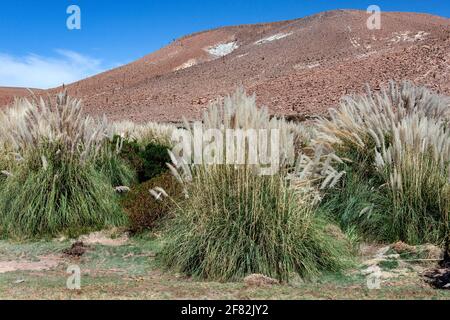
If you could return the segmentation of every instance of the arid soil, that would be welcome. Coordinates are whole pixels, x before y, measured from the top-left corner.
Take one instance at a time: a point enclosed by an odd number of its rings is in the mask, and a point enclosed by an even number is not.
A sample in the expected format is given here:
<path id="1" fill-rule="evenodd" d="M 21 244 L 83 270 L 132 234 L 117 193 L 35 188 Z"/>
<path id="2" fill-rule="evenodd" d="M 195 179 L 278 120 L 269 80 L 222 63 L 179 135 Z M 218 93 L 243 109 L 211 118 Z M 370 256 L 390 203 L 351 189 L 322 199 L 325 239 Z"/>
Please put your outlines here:
<path id="1" fill-rule="evenodd" d="M 250 93 L 256 93 L 260 104 L 265 105 L 275 114 L 310 116 L 324 114 L 328 108 L 336 106 L 343 95 L 363 91 L 367 82 L 376 89 L 391 79 L 398 80 L 408 79 L 443 93 L 450 94 L 450 19 L 423 14 L 407 13 L 382 13 L 381 30 L 368 30 L 366 22 L 369 16 L 366 12 L 350 10 L 336 10 L 296 20 L 266 24 L 229 27 L 203 32 L 184 37 L 164 48 L 132 63 L 67 86 L 70 94 L 83 98 L 86 111 L 94 115 L 106 114 L 110 119 L 117 120 L 127 119 L 137 121 L 178 121 L 184 116 L 190 119 L 198 118 L 211 100 L 229 93 L 241 83 Z M 62 89 L 57 88 L 50 91 L 54 93 Z"/>
<path id="2" fill-rule="evenodd" d="M 0 106 L 4 106 L 9 104 L 13 102 L 15 97 L 27 97 L 31 95 L 31 92 L 25 88 L 18 88 L 0 87 Z M 30 89 L 33 93 L 38 94 L 42 92 L 42 90 L 36 89 Z"/>

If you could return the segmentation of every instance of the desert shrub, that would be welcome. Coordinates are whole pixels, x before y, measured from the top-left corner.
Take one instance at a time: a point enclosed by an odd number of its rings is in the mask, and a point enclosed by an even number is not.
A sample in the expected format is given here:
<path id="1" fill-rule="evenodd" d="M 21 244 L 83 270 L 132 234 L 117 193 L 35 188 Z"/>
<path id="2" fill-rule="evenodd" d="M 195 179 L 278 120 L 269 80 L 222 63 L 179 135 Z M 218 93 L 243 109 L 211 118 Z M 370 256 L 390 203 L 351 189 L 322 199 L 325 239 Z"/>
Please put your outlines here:
<path id="1" fill-rule="evenodd" d="M 129 167 L 136 173 L 136 177 L 139 183 L 145 182 L 163 173 L 168 171 L 166 163 L 170 162 L 170 158 L 168 154 L 169 146 L 151 143 L 142 146 L 135 140 L 124 139 L 119 136 L 115 136 L 112 144 L 117 145 L 114 149 L 119 150 L 117 153 L 118 157 L 112 158 L 120 163 L 118 164 L 125 164 Z"/>
<path id="2" fill-rule="evenodd" d="M 347 265 L 348 249 L 345 240 L 336 238 L 329 232 L 327 223 L 316 215 L 317 193 L 312 191 L 313 181 L 306 182 L 302 180 L 322 180 L 321 171 L 332 177 L 327 184 L 340 174 L 330 170 L 329 162 L 321 165 L 314 159 L 303 157 L 294 173 L 288 178 L 289 166 L 296 151 L 294 146 L 298 131 L 283 119 L 270 118 L 266 109 L 257 109 L 254 96 L 249 98 L 243 90 L 238 90 L 233 96 L 225 98 L 221 103 L 213 104 L 204 115 L 203 124 L 205 128 L 219 129 L 224 135 L 226 129 L 280 129 L 279 142 L 280 150 L 278 163 L 282 169 L 270 176 L 259 175 L 261 166 L 253 164 L 216 164 L 188 165 L 185 158 L 172 155 L 171 171 L 182 184 L 187 198 L 174 207 L 175 215 L 166 228 L 166 242 L 160 257 L 166 266 L 187 274 L 206 279 L 227 280 L 237 279 L 252 273 L 261 273 L 287 282 L 294 273 L 306 278 L 315 276 L 324 271 L 339 271 Z M 188 132 L 192 135 L 194 128 L 187 125 Z"/>
<path id="3" fill-rule="evenodd" d="M 447 97 L 436 95 L 424 88 L 406 82 L 400 85 L 393 84 L 375 94 L 369 91 L 367 95 L 346 98 L 339 109 L 331 113 L 331 120 L 319 120 L 318 125 L 318 133 L 314 142 L 334 151 L 342 158 L 347 159 L 348 180 L 333 191 L 341 195 L 329 195 L 330 202 L 324 202 L 337 216 L 345 228 L 356 222 L 364 232 L 372 230 L 372 237 L 387 241 L 403 240 L 410 243 L 439 242 L 443 240 L 449 225 L 448 212 L 450 199 L 448 173 L 450 142 L 447 126 L 449 115 L 449 101 Z M 362 197 L 355 207 L 355 197 Z M 349 216 L 348 208 L 355 208 Z M 366 207 L 361 209 L 361 203 L 367 203 Z"/>
<path id="4" fill-rule="evenodd" d="M 192 176 L 193 180 L 186 186 L 189 197 L 177 208 L 175 217 L 168 227 L 166 244 L 162 252 L 161 260 L 169 267 L 184 273 L 202 278 L 220 280 L 231 280 L 240 278 L 258 272 L 287 282 L 294 272 L 305 278 L 316 276 L 322 271 L 340 271 L 346 264 L 345 259 L 348 255 L 346 244 L 342 241 L 331 236 L 327 231 L 327 224 L 315 215 L 312 200 L 290 188 L 286 179 L 279 175 L 269 176 L 257 176 L 247 167 L 236 169 L 231 166 L 223 165 L 210 167 L 204 166 L 193 169 Z"/>
<path id="5" fill-rule="evenodd" d="M 35 101 L 21 100 L 25 105 L 30 106 L 16 126 L 12 126 L 8 138 L 14 151 L 20 154 L 20 162 L 3 184 L 0 194 L 0 224 L 4 235 L 19 237 L 55 236 L 61 233 L 77 234 L 88 230 L 120 225 L 126 222 L 126 217 L 118 205 L 113 189 L 104 175 L 96 169 L 96 159 L 98 154 L 108 137 L 108 131 L 106 121 L 98 121 L 83 115 L 80 101 L 69 98 L 64 94 L 60 94 L 56 99 Z"/>
<path id="6" fill-rule="evenodd" d="M 159 187 L 163 189 L 174 199 L 178 201 L 182 200 L 181 186 L 170 173 L 164 173 L 132 188 L 131 191 L 122 198 L 121 202 L 125 212 L 129 218 L 130 232 L 137 233 L 147 230 L 152 230 L 157 226 L 162 219 L 168 218 L 173 207 L 173 202 L 169 198 L 161 197 L 157 200 L 150 194 L 149 190 Z"/>
<path id="7" fill-rule="evenodd" d="M 143 182 L 153 178 L 163 173 L 168 171 L 167 165 L 171 160 L 168 153 L 168 147 L 163 145 L 155 144 L 149 143 L 151 144 L 146 145 L 144 149 L 140 153 L 142 160 L 143 164 L 142 169 L 138 171 L 138 175 L 139 181 Z"/>
<path id="8" fill-rule="evenodd" d="M 138 173 L 143 171 L 144 161 L 141 154 L 142 150 L 141 145 L 137 141 L 133 140 L 126 139 L 116 135 L 113 140 L 116 144 L 119 139 L 122 139 L 121 146 L 119 157 L 124 160 L 127 165 L 133 169 L 137 176 L 139 176 Z M 142 182 L 144 181 L 139 181 Z"/>

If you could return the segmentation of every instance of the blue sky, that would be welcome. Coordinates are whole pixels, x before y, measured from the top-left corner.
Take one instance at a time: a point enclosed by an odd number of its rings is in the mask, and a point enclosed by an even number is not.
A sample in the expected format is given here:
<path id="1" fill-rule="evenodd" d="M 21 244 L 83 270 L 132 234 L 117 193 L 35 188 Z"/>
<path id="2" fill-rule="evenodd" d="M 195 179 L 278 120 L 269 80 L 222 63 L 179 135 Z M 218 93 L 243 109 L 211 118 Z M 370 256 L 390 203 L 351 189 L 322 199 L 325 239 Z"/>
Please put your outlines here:
<path id="1" fill-rule="evenodd" d="M 178 37 L 198 31 L 229 25 L 277 21 L 298 18 L 331 9 L 343 8 L 366 9 L 369 5 L 376 4 L 386 11 L 398 11 L 423 12 L 450 17 L 450 0 L 372 0 L 366 1 L 312 0 L 188 0 L 179 1 L 169 0 L 164 1 L 148 0 L 13 0 L 0 3 L 0 86 L 52 87 L 64 83 L 68 83 L 105 70 L 133 61 L 166 45 Z M 68 16 L 66 12 L 68 5 L 78 5 L 81 10 L 81 30 L 68 30 L 66 26 Z"/>

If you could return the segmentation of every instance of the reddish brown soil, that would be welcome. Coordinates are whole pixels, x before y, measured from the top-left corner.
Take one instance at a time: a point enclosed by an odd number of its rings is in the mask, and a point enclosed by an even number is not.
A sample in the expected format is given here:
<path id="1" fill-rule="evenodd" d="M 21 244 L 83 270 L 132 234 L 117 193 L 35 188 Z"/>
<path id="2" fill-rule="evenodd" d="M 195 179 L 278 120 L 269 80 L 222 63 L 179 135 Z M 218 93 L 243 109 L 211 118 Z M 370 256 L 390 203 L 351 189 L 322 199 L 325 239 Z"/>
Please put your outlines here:
<path id="1" fill-rule="evenodd" d="M 13 102 L 15 97 L 17 97 L 30 96 L 31 94 L 29 90 L 24 88 L 18 88 L 0 87 L 0 106 L 8 105 L 9 104 Z M 31 89 L 32 93 L 38 94 L 42 92 L 42 90 L 36 89 Z"/>
<path id="2" fill-rule="evenodd" d="M 161 121 L 178 121 L 183 115 L 189 119 L 198 118 L 210 100 L 229 93 L 241 83 L 251 92 L 255 92 L 260 103 L 268 106 L 272 113 L 283 114 L 317 115 L 336 105 L 343 94 L 363 91 L 366 83 L 376 88 L 392 79 L 399 80 L 408 79 L 443 93 L 450 94 L 450 19 L 430 15 L 409 13 L 382 13 L 382 30 L 370 30 L 366 27 L 367 13 L 353 10 L 336 10 L 301 19 L 276 23 L 230 27 L 199 33 L 185 37 L 158 51 L 132 63 L 67 86 L 70 93 L 84 99 L 86 111 L 94 115 L 106 114 L 110 118 L 116 120 L 128 119 L 138 121 L 154 120 Z M 224 57 L 218 58 L 207 53 L 206 48 L 211 46 L 237 41 L 239 48 Z M 257 41 L 278 34 L 289 35 L 277 40 L 257 45 Z M 195 58 L 197 64 L 181 70 L 175 70 L 184 64 L 191 64 Z M 50 91 L 55 92 L 61 88 Z"/>

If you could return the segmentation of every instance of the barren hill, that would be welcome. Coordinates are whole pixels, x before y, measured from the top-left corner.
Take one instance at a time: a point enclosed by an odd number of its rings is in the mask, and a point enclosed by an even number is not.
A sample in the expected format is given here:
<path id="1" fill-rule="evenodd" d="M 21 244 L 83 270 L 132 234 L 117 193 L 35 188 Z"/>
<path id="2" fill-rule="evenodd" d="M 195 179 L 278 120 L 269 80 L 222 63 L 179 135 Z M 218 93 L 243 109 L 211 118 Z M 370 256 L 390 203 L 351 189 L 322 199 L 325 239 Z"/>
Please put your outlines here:
<path id="1" fill-rule="evenodd" d="M 15 97 L 20 97 L 32 95 L 28 89 L 24 88 L 4 87 L 0 87 L 0 106 L 8 105 L 9 104 L 13 102 Z M 36 89 L 30 89 L 33 93 L 38 94 L 42 92 L 42 90 Z"/>
<path id="2" fill-rule="evenodd" d="M 70 94 L 83 98 L 88 112 L 95 115 L 105 114 L 112 119 L 178 121 L 183 115 L 190 119 L 197 118 L 211 100 L 229 93 L 241 83 L 251 92 L 256 92 L 259 102 L 269 107 L 270 111 L 277 114 L 296 114 L 306 116 L 321 114 L 336 104 L 342 95 L 363 90 L 366 83 L 376 88 L 390 79 L 409 79 L 450 95 L 450 19 L 423 14 L 407 13 L 382 13 L 382 30 L 369 30 L 366 25 L 367 12 L 348 10 L 336 10 L 296 20 L 274 23 L 220 28 L 183 37 L 164 48 L 132 63 L 67 86 Z"/>

